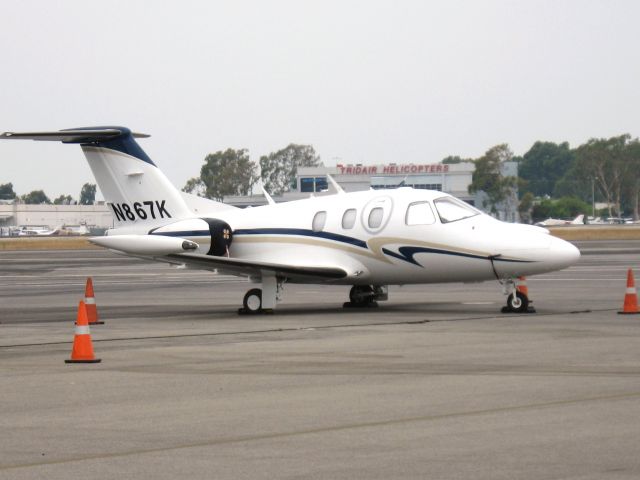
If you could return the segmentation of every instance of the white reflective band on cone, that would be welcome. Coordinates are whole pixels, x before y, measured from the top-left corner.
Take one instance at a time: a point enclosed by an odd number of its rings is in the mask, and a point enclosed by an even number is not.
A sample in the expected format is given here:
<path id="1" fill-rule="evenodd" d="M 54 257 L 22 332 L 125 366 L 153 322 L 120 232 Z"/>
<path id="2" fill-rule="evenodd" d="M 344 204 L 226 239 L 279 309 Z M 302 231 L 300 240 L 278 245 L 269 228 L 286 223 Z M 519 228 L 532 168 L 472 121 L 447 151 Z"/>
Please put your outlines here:
<path id="1" fill-rule="evenodd" d="M 89 326 L 76 326 L 75 330 L 75 334 L 78 335 L 82 335 L 89 334 L 90 332 Z"/>
<path id="2" fill-rule="evenodd" d="M 636 290 L 635 287 L 628 287 L 626 290 L 626 294 L 636 294 Z"/>
<path id="3" fill-rule="evenodd" d="M 85 297 L 84 302 L 86 304 L 95 304 L 95 297 Z"/>

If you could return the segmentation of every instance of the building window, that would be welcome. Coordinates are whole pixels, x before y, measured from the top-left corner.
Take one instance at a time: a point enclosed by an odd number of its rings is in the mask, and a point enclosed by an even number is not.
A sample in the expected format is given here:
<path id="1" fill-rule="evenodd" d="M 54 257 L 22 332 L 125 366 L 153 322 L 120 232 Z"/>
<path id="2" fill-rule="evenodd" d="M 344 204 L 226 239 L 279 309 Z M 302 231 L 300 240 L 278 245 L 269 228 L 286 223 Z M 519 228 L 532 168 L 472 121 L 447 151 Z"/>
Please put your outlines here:
<path id="1" fill-rule="evenodd" d="M 429 203 L 427 202 L 412 203 L 408 206 L 405 221 L 408 226 L 415 225 L 427 225 L 435 223 L 435 217 Z"/>
<path id="2" fill-rule="evenodd" d="M 316 213 L 313 219 L 312 224 L 312 230 L 315 232 L 319 232 L 323 230 L 326 222 L 326 218 L 327 214 L 326 211 L 321 211 Z"/>
<path id="3" fill-rule="evenodd" d="M 314 178 L 301 178 L 300 181 L 300 191 L 303 192 L 314 192 Z"/>
<path id="4" fill-rule="evenodd" d="M 356 209 L 349 209 L 344 212 L 342 220 L 342 228 L 345 229 L 350 229 L 354 227 L 357 215 Z"/>
<path id="5" fill-rule="evenodd" d="M 315 191 L 318 192 L 327 191 L 328 189 L 328 182 L 326 177 L 315 177 Z"/>
<path id="6" fill-rule="evenodd" d="M 308 193 L 317 192 L 328 191 L 328 182 L 326 177 L 300 177 L 300 191 Z"/>
<path id="7" fill-rule="evenodd" d="M 369 228 L 374 229 L 381 227 L 384 211 L 382 207 L 376 207 L 371 210 L 369 214 L 368 220 L 368 224 Z"/>

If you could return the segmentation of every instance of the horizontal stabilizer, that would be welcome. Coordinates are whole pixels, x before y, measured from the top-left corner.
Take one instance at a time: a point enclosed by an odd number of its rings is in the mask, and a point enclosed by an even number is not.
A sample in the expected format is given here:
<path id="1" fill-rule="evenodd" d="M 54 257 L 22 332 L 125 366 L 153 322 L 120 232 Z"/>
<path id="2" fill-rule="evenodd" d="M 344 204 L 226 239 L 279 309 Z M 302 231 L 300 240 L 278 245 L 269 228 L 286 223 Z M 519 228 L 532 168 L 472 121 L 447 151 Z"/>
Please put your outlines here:
<path id="1" fill-rule="evenodd" d="M 125 132 L 116 128 L 94 128 L 90 129 L 83 129 L 61 130 L 54 132 L 5 132 L 0 135 L 0 139 L 9 140 L 34 140 L 54 142 L 73 143 L 90 143 L 108 140 L 119 137 Z M 151 136 L 144 133 L 130 133 L 135 138 L 147 138 Z"/>
<path id="2" fill-rule="evenodd" d="M 0 139 L 29 139 L 39 141 L 60 141 L 64 143 L 92 143 L 100 141 L 107 141 L 123 135 L 123 130 L 115 128 L 89 128 L 87 129 L 74 129 L 55 131 L 33 132 L 5 132 L 0 135 Z M 130 133 L 135 138 L 148 138 L 150 135 L 139 133 Z"/>

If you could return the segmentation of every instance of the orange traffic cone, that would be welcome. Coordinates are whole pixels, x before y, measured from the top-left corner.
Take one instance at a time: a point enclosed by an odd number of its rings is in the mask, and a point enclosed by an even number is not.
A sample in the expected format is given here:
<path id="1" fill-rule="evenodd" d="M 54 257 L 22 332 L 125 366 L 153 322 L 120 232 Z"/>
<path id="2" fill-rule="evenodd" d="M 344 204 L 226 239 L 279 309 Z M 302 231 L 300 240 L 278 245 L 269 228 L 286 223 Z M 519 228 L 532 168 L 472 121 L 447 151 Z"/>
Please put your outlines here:
<path id="1" fill-rule="evenodd" d="M 84 303 L 85 303 L 87 311 L 89 325 L 100 325 L 105 323 L 99 320 L 92 282 L 92 278 L 88 277 L 86 282 Z"/>
<path id="2" fill-rule="evenodd" d="M 80 300 L 79 304 L 76 324 L 74 341 L 71 355 L 71 359 L 65 360 L 65 363 L 97 363 L 101 362 L 101 359 L 96 359 L 94 355 L 88 321 L 86 306 L 84 302 Z"/>
<path id="3" fill-rule="evenodd" d="M 633 273 L 631 268 L 629 267 L 627 277 L 627 284 L 623 307 L 623 310 L 618 312 L 618 314 L 639 314 L 637 294 L 635 286 Z"/>
<path id="4" fill-rule="evenodd" d="M 526 296 L 529 297 L 528 289 L 526 281 L 526 277 L 522 276 L 519 276 L 517 284 L 516 289 L 522 293 Z"/>

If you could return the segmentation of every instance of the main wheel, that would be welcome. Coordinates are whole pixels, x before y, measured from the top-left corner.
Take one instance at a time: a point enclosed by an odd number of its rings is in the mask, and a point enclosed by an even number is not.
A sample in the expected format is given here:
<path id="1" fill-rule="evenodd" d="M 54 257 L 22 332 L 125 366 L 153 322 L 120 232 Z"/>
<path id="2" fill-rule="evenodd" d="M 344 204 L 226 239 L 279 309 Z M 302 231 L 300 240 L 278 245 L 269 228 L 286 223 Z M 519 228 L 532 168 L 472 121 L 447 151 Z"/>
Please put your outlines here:
<path id="1" fill-rule="evenodd" d="M 510 311 L 517 313 L 523 313 L 527 312 L 529 302 L 528 297 L 519 291 L 515 291 L 515 292 L 509 295 L 507 299 L 507 306 Z"/>
<path id="2" fill-rule="evenodd" d="M 245 312 L 250 313 L 259 313 L 262 308 L 262 290 L 257 288 L 248 291 L 245 295 L 243 301 L 243 305 Z"/>
<path id="3" fill-rule="evenodd" d="M 350 302 L 354 305 L 359 306 L 363 306 L 367 305 L 372 302 L 373 298 L 373 288 L 368 285 L 356 285 L 351 288 L 349 295 Z"/>

